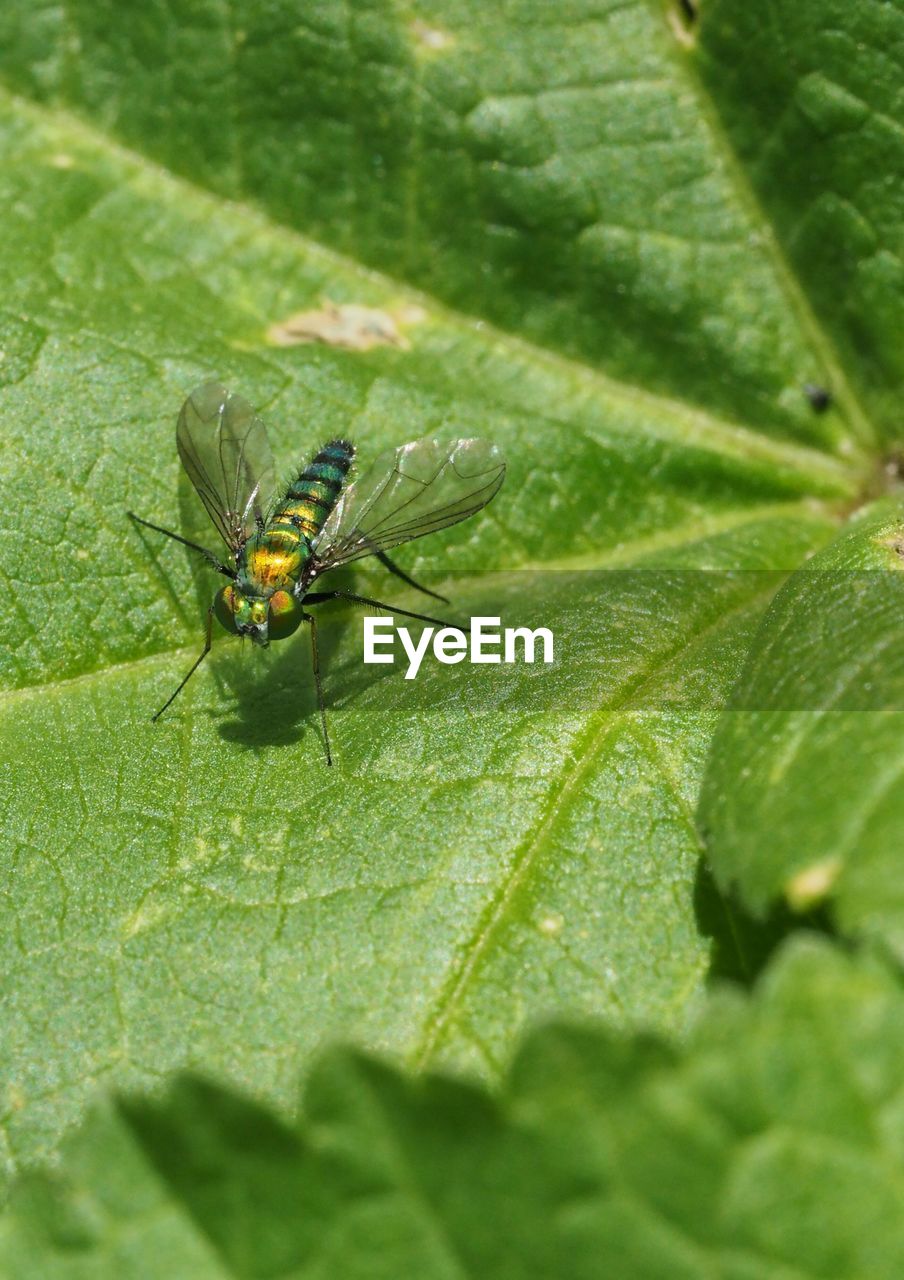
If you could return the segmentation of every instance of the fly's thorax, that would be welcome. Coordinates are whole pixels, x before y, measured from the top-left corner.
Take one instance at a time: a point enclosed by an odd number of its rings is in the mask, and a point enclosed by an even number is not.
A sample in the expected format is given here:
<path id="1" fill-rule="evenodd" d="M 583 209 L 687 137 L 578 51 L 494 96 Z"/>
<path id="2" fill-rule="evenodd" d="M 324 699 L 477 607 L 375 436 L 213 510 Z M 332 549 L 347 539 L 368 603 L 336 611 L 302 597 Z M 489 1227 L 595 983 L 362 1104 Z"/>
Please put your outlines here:
<path id="1" fill-rule="evenodd" d="M 239 583 L 242 590 L 254 595 L 268 597 L 278 590 L 291 590 L 311 556 L 311 545 L 301 530 L 292 524 L 281 524 L 271 520 L 263 530 L 253 535 L 244 546 L 238 563 Z"/>
<path id="2" fill-rule="evenodd" d="M 214 600 L 214 614 L 223 627 L 234 634 L 248 635 L 256 645 L 267 646 L 271 641 L 286 638 L 294 632 L 303 620 L 304 612 L 301 601 L 292 591 L 278 590 L 267 596 L 251 594 L 244 583 L 230 583 L 219 591 Z"/>

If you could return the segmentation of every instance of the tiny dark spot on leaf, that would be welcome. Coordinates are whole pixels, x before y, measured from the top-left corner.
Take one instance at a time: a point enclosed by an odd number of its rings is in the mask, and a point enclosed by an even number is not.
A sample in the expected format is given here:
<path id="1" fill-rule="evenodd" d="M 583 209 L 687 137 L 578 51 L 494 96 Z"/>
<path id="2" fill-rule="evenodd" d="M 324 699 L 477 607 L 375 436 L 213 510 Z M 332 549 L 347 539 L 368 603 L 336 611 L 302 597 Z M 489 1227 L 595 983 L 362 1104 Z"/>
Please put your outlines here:
<path id="1" fill-rule="evenodd" d="M 823 413 L 832 405 L 833 399 L 830 391 L 822 385 L 811 383 L 806 383 L 803 388 L 803 392 L 815 412 Z"/>

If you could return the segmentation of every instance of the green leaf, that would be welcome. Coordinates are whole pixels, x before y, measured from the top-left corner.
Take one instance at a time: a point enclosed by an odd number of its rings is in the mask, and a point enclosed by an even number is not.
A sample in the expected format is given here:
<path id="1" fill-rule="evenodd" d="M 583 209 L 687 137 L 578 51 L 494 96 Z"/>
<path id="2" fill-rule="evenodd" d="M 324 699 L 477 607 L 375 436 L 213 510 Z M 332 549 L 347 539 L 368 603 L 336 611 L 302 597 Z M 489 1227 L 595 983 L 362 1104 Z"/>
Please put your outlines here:
<path id="1" fill-rule="evenodd" d="M 230 1277 L 417 1277 L 446 1280 L 467 1276 L 600 1278 L 610 1276 L 796 1280 L 863 1275 L 896 1278 L 904 1264 L 904 1150 L 901 1139 L 902 995 L 898 981 L 874 961 L 848 959 L 825 944 L 798 944 L 786 951 L 750 1001 L 720 994 L 682 1050 L 654 1040 L 558 1025 L 534 1034 L 495 1093 L 432 1074 L 414 1080 L 361 1054 L 335 1051 L 319 1060 L 305 1088 L 299 1122 L 286 1125 L 253 1102 L 192 1077 L 179 1077 L 157 1101 L 120 1100 L 98 1111 L 67 1145 L 58 1171 L 29 1177 L 18 1187 L 0 1231 L 0 1264 L 6 1274 L 65 1280 L 155 1276 Z"/>
<path id="2" fill-rule="evenodd" d="M 904 266 L 900 191 L 887 176 L 900 170 L 904 155 L 900 94 L 904 10 L 899 3 L 846 4 L 844 0 L 818 0 L 818 4 L 776 0 L 754 6 L 724 0 L 706 0 L 699 69 L 717 110 L 736 166 L 742 168 L 752 197 L 769 219 L 790 286 L 812 317 L 811 332 L 833 376 L 829 385 L 861 423 L 865 433 L 901 440 L 901 396 L 904 389 L 904 352 L 899 338 L 904 322 Z"/>
<path id="3" fill-rule="evenodd" d="M 12 642 L 2 656 L 0 958 L 9 995 L 0 1018 L 0 1156 L 10 1171 L 51 1150 L 101 1085 L 143 1087 L 174 1067 L 200 1068 L 288 1111 L 299 1070 L 323 1043 L 346 1036 L 420 1066 L 446 1062 L 498 1077 L 524 1025 L 548 1014 L 605 1014 L 626 1026 L 683 1027 L 700 1001 L 711 947 L 693 901 L 700 849 L 692 812 L 713 726 L 762 611 L 782 575 L 827 541 L 878 475 L 884 409 L 864 392 L 872 366 L 836 330 L 733 152 L 736 123 L 701 79 L 705 55 L 679 48 L 663 9 L 596 0 L 498 6 L 445 0 L 410 11 L 381 2 L 172 5 L 135 13 L 98 0 L 42 10 L 13 0 L 0 13 L 0 157 L 0 376 L 4 430 L 1 625 Z M 480 518 L 401 553 L 403 564 L 451 596 L 456 618 L 482 612 L 555 630 L 558 660 L 551 668 L 425 668 L 416 680 L 361 665 L 358 614 L 323 611 L 322 642 L 336 769 L 325 769 L 304 637 L 262 656 L 222 644 L 159 726 L 148 722 L 200 651 L 204 611 L 215 587 L 183 550 L 134 531 L 125 510 L 209 540 L 176 459 L 172 422 L 188 389 L 215 374 L 263 410 L 284 473 L 333 433 L 355 437 L 363 457 L 435 430 L 497 440 L 511 463 L 503 493 Z M 369 350 L 279 343 L 297 312 L 334 314 L 329 304 L 372 308 L 388 341 Z M 369 570 L 354 579 L 382 597 L 393 580 Z M 819 413 L 804 388 L 828 386 L 834 402 Z M 855 289 L 847 328 L 869 323 Z M 392 590 L 391 601 L 417 609 L 419 596 Z"/>
<path id="4" fill-rule="evenodd" d="M 735 121 L 744 101 L 780 116 L 788 95 L 778 77 L 794 81 L 807 26 L 820 26 L 819 6 L 805 6 L 791 42 L 752 40 L 750 28 L 779 26 L 798 5 L 772 0 L 770 21 L 717 4 L 702 29 L 713 50 L 698 60 L 684 55 L 659 6 L 618 0 L 568 0 L 551 11 L 545 0 L 518 0 L 500 7 L 477 0 L 425 0 L 414 7 L 373 0 L 340 5 L 301 0 L 161 7 L 136 24 L 128 10 L 107 0 L 77 0 L 35 16 L 29 0 L 9 0 L 0 19 L 0 75 L 32 97 L 73 107 L 143 153 L 219 194 L 256 202 L 272 216 L 355 258 L 416 284 L 444 301 L 624 379 L 778 437 L 803 439 L 840 448 L 869 444 L 875 429 L 846 386 L 847 376 L 749 188 L 746 154 L 773 135 L 773 118 Z M 871 5 L 866 15 L 854 18 L 835 0 L 835 23 L 810 63 L 838 31 L 825 74 L 855 75 L 877 111 L 897 92 L 892 65 L 847 54 L 856 40 L 887 48 L 901 19 L 896 6 Z M 900 136 L 875 122 L 882 156 L 864 152 L 859 220 L 868 222 L 877 203 L 900 232 L 894 187 L 881 181 L 900 155 Z M 848 254 L 844 220 L 812 228 L 828 258 L 843 236 L 846 273 L 856 269 L 855 250 L 873 256 L 863 230 Z M 783 152 L 774 155 L 778 186 L 811 203 L 822 150 L 790 184 Z M 814 414 L 801 389 L 806 382 L 827 384 L 842 400 L 846 420 Z M 852 169 L 849 119 L 825 121 L 821 134 Z M 851 323 L 860 323 L 888 291 L 879 262 L 873 291 L 851 303 Z M 896 353 L 900 316 L 888 302 L 879 325 Z M 825 275 L 829 312 L 847 295 L 836 267 Z M 844 184 L 825 186 L 844 210 L 850 205 Z"/>
<path id="5" fill-rule="evenodd" d="M 904 769 L 904 660 L 901 643 L 901 620 L 904 615 L 904 514 L 899 503 L 887 502 L 864 515 L 787 582 L 768 611 L 714 740 L 700 803 L 699 821 L 708 841 L 711 862 L 722 885 L 737 888 L 744 903 L 759 914 L 780 894 L 801 911 L 826 903 L 840 927 L 855 934 L 881 939 L 904 957 L 904 905 L 901 901 L 899 855 L 904 827 L 901 774 Z"/>

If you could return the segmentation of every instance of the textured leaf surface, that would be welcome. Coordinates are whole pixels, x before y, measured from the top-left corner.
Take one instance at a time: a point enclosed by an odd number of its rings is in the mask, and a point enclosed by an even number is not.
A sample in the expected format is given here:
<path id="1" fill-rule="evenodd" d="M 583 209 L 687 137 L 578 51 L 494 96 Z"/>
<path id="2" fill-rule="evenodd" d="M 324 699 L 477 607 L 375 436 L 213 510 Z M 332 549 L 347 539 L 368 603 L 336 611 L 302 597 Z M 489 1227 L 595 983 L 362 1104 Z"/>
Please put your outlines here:
<path id="1" fill-rule="evenodd" d="M 868 1275 L 893 1280 L 904 1265 L 904 1172 L 901 1115 L 904 1010 L 899 985 L 879 964 L 846 959 L 826 945 L 799 944 L 785 952 L 750 1002 L 719 995 L 682 1051 L 652 1040 L 554 1026 L 532 1036 L 495 1094 L 432 1075 L 413 1081 L 364 1056 L 335 1051 L 318 1062 L 305 1088 L 299 1123 L 287 1126 L 258 1105 L 190 1077 L 179 1078 L 157 1102 L 122 1101 L 95 1114 L 65 1150 L 61 1168 L 51 1176 L 32 1176 L 18 1188 L 0 1232 L 0 1266 L 9 1275 L 39 1274 L 49 1280 L 137 1280 L 144 1276 L 348 1278 L 415 1276 L 436 1280 L 494 1275 L 513 1280 L 556 1275 L 585 1280 L 613 1276 L 793 1280 Z"/>
<path id="2" fill-rule="evenodd" d="M 904 8 L 899 2 L 826 0 L 804 4 L 774 0 L 758 6 L 738 5 L 729 0 L 707 0 L 699 66 L 736 160 L 771 223 L 780 255 L 821 323 L 821 346 L 829 365 L 847 370 L 847 378 L 829 383 L 861 422 L 864 439 L 873 434 L 901 440 L 901 394 L 904 387 L 904 350 L 899 338 L 904 322 L 904 211 L 899 183 L 890 176 L 901 171 L 904 155 L 900 89 L 904 67 Z M 847 382 L 874 425 L 855 408 Z"/>
<path id="3" fill-rule="evenodd" d="M 776 578 L 825 543 L 871 479 L 886 400 L 860 398 L 873 366 L 827 317 L 779 214 L 753 199 L 737 121 L 701 78 L 704 55 L 679 50 L 664 13 L 653 6 L 573 0 L 552 20 L 548 6 L 436 4 L 412 16 L 386 4 L 153 7 L 139 21 L 124 7 L 79 0 L 63 9 L 6 4 L 0 17 L 0 76 L 29 99 L 0 99 L 0 321 L 3 687 L 0 721 L 3 842 L 0 954 L 7 989 L 0 1030 L 2 1157 L 10 1170 L 51 1148 L 100 1084 L 144 1085 L 176 1066 L 198 1067 L 290 1109 L 300 1067 L 324 1041 L 347 1036 L 420 1065 L 448 1061 L 496 1076 L 528 1020 L 553 1013 L 605 1013 L 627 1025 L 682 1026 L 699 998 L 709 952 L 692 901 L 700 847 L 691 816 L 712 726 Z M 124 509 L 208 539 L 177 468 L 172 421 L 187 389 L 210 375 L 230 383 L 265 413 L 284 470 L 336 432 L 356 438 L 363 458 L 433 430 L 492 438 L 511 460 L 505 489 L 481 519 L 403 553 L 404 562 L 453 595 L 456 617 L 479 611 L 556 629 L 557 665 L 507 671 L 429 668 L 415 681 L 361 665 L 358 618 L 324 613 L 324 651 L 337 770 L 324 770 L 303 636 L 263 657 L 222 646 L 167 721 L 147 723 L 197 653 L 211 585 L 180 549 L 135 535 Z M 290 316 L 345 304 L 385 314 L 404 337 L 389 344 L 279 346 L 271 337 Z M 867 294 L 852 290 L 845 325 L 868 345 Z M 818 413 L 805 385 L 828 386 L 833 403 Z M 389 595 L 385 575 L 356 580 Z"/>
<path id="4" fill-rule="evenodd" d="M 218 193 L 259 203 L 279 220 L 464 309 L 626 379 L 775 435 L 852 446 L 836 416 L 813 415 L 800 387 L 826 381 L 840 395 L 854 440 L 868 445 L 874 429 L 847 389 L 847 375 L 786 258 L 785 236 L 798 235 L 793 212 L 825 187 L 822 152 L 801 168 L 799 146 L 814 148 L 812 133 L 769 151 L 773 166 L 762 178 L 785 191 L 778 240 L 752 195 L 747 163 L 758 180 L 759 151 L 795 93 L 800 72 L 819 65 L 831 103 L 833 74 L 856 75 L 867 116 L 873 103 L 879 136 L 863 159 L 860 212 L 804 230 L 800 250 L 845 246 L 845 271 L 854 271 L 867 229 L 848 253 L 851 217 L 868 224 L 877 199 L 888 216 L 874 235 L 901 230 L 901 205 L 881 175 L 899 171 L 901 138 L 878 114 L 897 105 L 898 6 L 871 3 L 855 18 L 836 0 L 823 22 L 820 4 L 807 5 L 784 37 L 792 0 L 771 0 L 742 16 L 719 4 L 703 29 L 713 46 L 698 63 L 679 48 L 662 7 L 642 0 L 521 0 L 498 6 L 479 0 L 424 0 L 413 9 L 381 0 L 208 3 L 198 12 L 181 5 L 155 7 L 142 24 L 110 0 L 79 0 L 35 18 L 30 0 L 9 0 L 0 19 L 0 74 L 31 95 L 76 107 L 131 145 Z M 851 131 L 860 123 L 826 107 L 818 136 L 835 159 L 828 190 L 844 211 L 850 202 L 835 172 L 851 154 Z M 853 325 L 894 289 L 893 262 L 864 268 L 877 284 L 850 304 Z M 834 265 L 819 293 L 828 315 L 847 294 Z M 885 52 L 856 72 L 850 49 L 866 39 Z M 802 176 L 788 184 L 786 158 L 789 149 Z M 900 329 L 883 314 L 879 327 L 889 336 Z"/>
<path id="5" fill-rule="evenodd" d="M 736 885 L 748 906 L 761 913 L 776 896 L 784 895 L 792 907 L 809 908 L 827 901 L 842 928 L 883 939 L 904 957 L 904 908 L 902 904 L 900 852 L 904 826 L 904 660 L 900 636 L 904 605 L 904 515 L 898 502 L 869 511 L 790 579 L 769 609 L 715 738 L 700 804 L 700 825 L 706 834 L 712 863 L 723 886 Z"/>

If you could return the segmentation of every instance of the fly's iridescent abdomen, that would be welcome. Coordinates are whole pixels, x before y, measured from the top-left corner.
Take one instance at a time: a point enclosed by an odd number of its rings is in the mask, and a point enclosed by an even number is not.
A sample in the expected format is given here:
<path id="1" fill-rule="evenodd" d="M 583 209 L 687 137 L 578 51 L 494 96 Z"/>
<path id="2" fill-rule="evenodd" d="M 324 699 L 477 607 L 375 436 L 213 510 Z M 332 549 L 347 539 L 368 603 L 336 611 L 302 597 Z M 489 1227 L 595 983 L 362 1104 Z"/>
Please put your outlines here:
<path id="1" fill-rule="evenodd" d="M 346 479 L 355 454 L 354 446 L 345 440 L 337 439 L 327 443 L 289 488 L 285 497 L 269 520 L 268 525 L 295 527 L 311 542 L 316 538 L 337 501 Z"/>
<path id="2" fill-rule="evenodd" d="M 297 581 L 312 554 L 312 545 L 338 500 L 354 457 L 354 446 L 345 440 L 334 440 L 327 443 L 290 486 L 261 531 L 250 539 L 245 549 L 243 579 L 264 592 L 279 590 Z"/>

